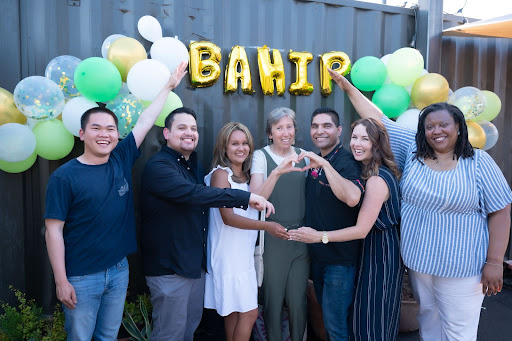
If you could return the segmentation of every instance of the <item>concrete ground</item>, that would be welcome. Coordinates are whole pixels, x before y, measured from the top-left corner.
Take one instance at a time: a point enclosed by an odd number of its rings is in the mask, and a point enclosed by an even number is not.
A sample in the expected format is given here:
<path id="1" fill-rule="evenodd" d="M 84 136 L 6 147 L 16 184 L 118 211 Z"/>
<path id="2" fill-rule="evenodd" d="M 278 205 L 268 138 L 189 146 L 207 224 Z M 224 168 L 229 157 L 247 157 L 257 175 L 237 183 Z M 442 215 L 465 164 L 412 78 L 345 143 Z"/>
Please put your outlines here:
<path id="1" fill-rule="evenodd" d="M 484 299 L 478 333 L 478 341 L 512 341 L 512 271 L 506 269 L 503 291 L 495 296 L 487 297 Z M 225 339 L 222 319 L 213 311 L 205 309 L 205 313 L 203 316 L 203 320 L 195 335 L 195 340 L 200 341 L 221 341 Z M 407 333 L 400 333 L 397 339 L 399 341 L 419 341 L 420 339 L 418 331 Z"/>

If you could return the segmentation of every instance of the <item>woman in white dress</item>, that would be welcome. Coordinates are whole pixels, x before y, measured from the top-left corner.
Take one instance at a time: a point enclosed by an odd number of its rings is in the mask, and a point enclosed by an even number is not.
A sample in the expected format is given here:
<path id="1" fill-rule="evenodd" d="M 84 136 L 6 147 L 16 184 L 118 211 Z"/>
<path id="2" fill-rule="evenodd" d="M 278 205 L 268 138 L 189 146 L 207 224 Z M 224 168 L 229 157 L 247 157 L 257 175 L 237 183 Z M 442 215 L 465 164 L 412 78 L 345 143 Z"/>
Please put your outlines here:
<path id="1" fill-rule="evenodd" d="M 254 252 L 257 235 L 257 230 L 265 230 L 277 238 L 288 239 L 288 234 L 283 226 L 275 222 L 265 222 L 258 220 L 258 212 L 250 207 L 246 210 L 239 208 L 211 208 L 209 224 L 207 269 L 204 308 L 215 309 L 220 315 L 225 317 L 224 321 L 226 334 L 226 340 L 249 340 L 253 326 L 258 315 L 257 306 L 257 282 L 254 264 Z M 214 168 L 205 178 L 205 183 L 210 186 L 244 190 L 249 191 L 250 172 L 252 156 L 254 149 L 252 135 L 245 125 L 235 122 L 230 122 L 221 129 L 217 138 L 212 163 Z"/>

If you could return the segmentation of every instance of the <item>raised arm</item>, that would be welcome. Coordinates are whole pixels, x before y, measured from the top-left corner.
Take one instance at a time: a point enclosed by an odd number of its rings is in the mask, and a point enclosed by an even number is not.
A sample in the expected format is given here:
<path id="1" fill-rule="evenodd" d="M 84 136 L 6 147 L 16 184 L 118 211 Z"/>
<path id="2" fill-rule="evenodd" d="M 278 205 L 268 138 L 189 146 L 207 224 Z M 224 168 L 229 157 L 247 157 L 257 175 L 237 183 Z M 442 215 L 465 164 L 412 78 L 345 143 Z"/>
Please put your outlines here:
<path id="1" fill-rule="evenodd" d="M 171 75 L 167 83 L 152 102 L 140 115 L 132 131 L 138 149 L 145 137 L 154 124 L 163 108 L 170 92 L 177 87 L 187 72 L 186 70 L 188 63 L 186 62 L 182 62 Z"/>
<path id="2" fill-rule="evenodd" d="M 328 67 L 328 71 L 331 77 L 336 83 L 340 89 L 346 92 L 352 104 L 359 115 L 363 118 L 372 118 L 380 120 L 383 114 L 381 110 L 376 106 L 367 98 L 356 88 L 342 75 L 329 68 Z"/>
<path id="3" fill-rule="evenodd" d="M 289 239 L 289 235 L 284 227 L 278 223 L 274 222 L 267 222 L 248 218 L 235 214 L 233 208 L 219 208 L 220 213 L 224 223 L 237 228 L 249 230 L 263 230 L 270 233 L 272 235 L 277 238 L 285 239 Z M 221 188 L 231 188 L 228 179 L 228 173 L 222 169 L 217 169 L 212 175 L 210 186 L 214 187 Z"/>
<path id="4" fill-rule="evenodd" d="M 46 229 L 45 236 L 48 254 L 53 271 L 55 281 L 57 298 L 68 308 L 73 310 L 76 306 L 77 300 L 75 290 L 68 280 L 67 278 L 65 264 L 65 248 L 63 236 L 64 221 L 53 219 L 46 219 L 45 221 Z"/>
<path id="5" fill-rule="evenodd" d="M 488 214 L 489 244 L 486 262 L 482 271 L 482 277 L 481 281 L 483 285 L 483 293 L 489 296 L 492 294 L 496 295 L 497 293 L 501 291 L 503 284 L 503 259 L 509 239 L 510 227 L 510 213 L 511 205 L 509 204 L 502 209 Z"/>
<path id="6" fill-rule="evenodd" d="M 346 179 L 337 172 L 326 159 L 313 152 L 304 151 L 300 154 L 299 159 L 302 159 L 306 157 L 310 159 L 310 164 L 304 167 L 303 170 L 307 170 L 311 168 L 322 168 L 327 178 L 330 187 L 336 197 L 341 201 L 354 208 L 360 201 L 361 197 L 361 190 L 351 181 Z"/>
<path id="7" fill-rule="evenodd" d="M 368 179 L 366 186 L 366 190 L 362 205 L 358 215 L 358 219 L 356 225 L 342 229 L 326 232 L 330 242 L 343 242 L 352 240 L 363 239 L 365 238 L 375 223 L 377 219 L 382 206 L 389 196 L 389 189 L 385 181 L 381 178 L 377 176 L 373 176 Z M 324 231 L 318 231 L 309 227 L 302 227 L 297 230 L 293 230 L 289 231 L 292 240 L 308 243 L 317 243 L 321 242 Z"/>

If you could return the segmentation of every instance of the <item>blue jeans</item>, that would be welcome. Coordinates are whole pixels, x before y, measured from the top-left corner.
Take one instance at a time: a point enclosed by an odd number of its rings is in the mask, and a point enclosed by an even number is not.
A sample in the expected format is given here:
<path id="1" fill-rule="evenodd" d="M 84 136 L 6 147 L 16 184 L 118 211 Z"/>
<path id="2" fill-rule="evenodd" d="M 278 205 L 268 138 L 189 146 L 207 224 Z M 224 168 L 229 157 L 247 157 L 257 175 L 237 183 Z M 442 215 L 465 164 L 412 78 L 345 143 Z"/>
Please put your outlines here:
<path id="1" fill-rule="evenodd" d="M 317 298 L 322 307 L 324 325 L 330 341 L 347 340 L 352 333 L 348 328 L 351 317 L 351 311 L 355 289 L 356 266 L 330 265 L 326 264 L 312 263 L 311 273 Z"/>
<path id="2" fill-rule="evenodd" d="M 120 262 L 105 270 L 97 273 L 83 276 L 70 276 L 68 279 L 75 289 L 77 300 L 76 308 L 74 309 L 63 307 L 65 316 L 65 328 L 68 335 L 68 341 L 90 341 L 93 336 L 95 341 L 112 340 L 116 340 L 123 314 L 125 300 L 129 279 L 129 265 L 125 256 Z"/>

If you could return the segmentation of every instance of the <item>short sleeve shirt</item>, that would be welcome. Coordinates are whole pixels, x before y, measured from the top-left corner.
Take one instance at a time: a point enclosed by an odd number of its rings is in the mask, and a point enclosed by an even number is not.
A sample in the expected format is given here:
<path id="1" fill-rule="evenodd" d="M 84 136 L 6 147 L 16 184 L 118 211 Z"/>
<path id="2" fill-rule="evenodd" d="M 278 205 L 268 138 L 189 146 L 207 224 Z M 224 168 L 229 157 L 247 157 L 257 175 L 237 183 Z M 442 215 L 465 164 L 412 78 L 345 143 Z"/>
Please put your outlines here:
<path id="1" fill-rule="evenodd" d="M 59 167 L 51 176 L 47 186 L 45 218 L 61 220 L 65 222 L 63 233 L 65 248 L 65 263 L 67 276 L 81 276 L 98 272 L 106 269 L 118 262 L 127 255 L 137 250 L 133 201 L 132 167 L 136 159 L 140 154 L 131 132 L 126 138 L 119 142 L 106 163 L 98 165 L 88 165 L 80 163 L 76 158 Z"/>

